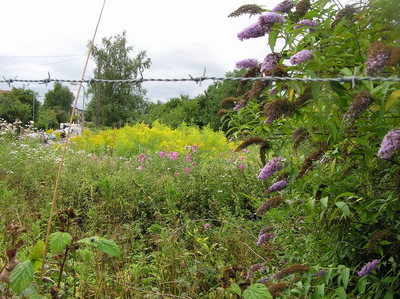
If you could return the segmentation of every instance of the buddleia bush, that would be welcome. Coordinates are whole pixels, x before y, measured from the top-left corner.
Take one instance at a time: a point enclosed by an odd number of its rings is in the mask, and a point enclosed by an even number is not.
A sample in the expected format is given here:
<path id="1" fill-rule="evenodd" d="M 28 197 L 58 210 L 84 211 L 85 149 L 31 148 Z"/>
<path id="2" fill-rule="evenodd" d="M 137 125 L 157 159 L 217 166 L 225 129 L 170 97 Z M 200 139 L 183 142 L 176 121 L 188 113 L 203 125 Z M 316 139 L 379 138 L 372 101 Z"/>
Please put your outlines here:
<path id="1" fill-rule="evenodd" d="M 338 1 L 321 0 L 315 1 L 303 0 L 297 1 L 285 0 L 276 7 L 262 6 L 262 12 L 244 7 L 229 16 L 250 15 L 249 26 L 237 34 L 239 42 L 251 43 L 253 38 L 263 38 L 271 51 L 264 57 L 238 57 L 237 67 L 247 69 L 253 77 L 334 78 L 323 82 L 315 81 L 269 80 L 255 83 L 250 91 L 244 94 L 238 88 L 238 98 L 229 98 L 236 108 L 224 111 L 220 118 L 230 127 L 228 132 L 231 136 L 242 139 L 244 145 L 252 138 L 268 139 L 269 148 L 263 148 L 260 157 L 265 156 L 264 167 L 257 178 L 264 181 L 266 191 L 259 196 L 259 209 L 253 212 L 267 226 L 273 224 L 273 210 L 285 210 L 286 220 L 275 227 L 273 237 L 263 244 L 276 244 L 277 259 L 267 260 L 261 268 L 270 269 L 261 275 L 268 277 L 262 280 L 275 297 L 281 295 L 286 297 L 307 295 L 313 298 L 349 297 L 372 298 L 393 298 L 400 288 L 398 281 L 400 202 L 400 170 L 399 166 L 400 128 L 400 85 L 399 81 L 350 79 L 370 76 L 374 79 L 398 78 L 400 57 L 400 5 L 399 1 L 365 0 L 343 4 Z M 283 282 L 285 286 L 276 291 L 275 286 Z M 282 165 L 272 167 L 277 159 Z M 255 259 L 254 264 L 263 263 L 261 259 Z M 274 203 L 279 194 L 280 203 Z M 293 268 L 303 271 L 288 271 Z M 349 77 L 347 81 L 339 79 Z"/>

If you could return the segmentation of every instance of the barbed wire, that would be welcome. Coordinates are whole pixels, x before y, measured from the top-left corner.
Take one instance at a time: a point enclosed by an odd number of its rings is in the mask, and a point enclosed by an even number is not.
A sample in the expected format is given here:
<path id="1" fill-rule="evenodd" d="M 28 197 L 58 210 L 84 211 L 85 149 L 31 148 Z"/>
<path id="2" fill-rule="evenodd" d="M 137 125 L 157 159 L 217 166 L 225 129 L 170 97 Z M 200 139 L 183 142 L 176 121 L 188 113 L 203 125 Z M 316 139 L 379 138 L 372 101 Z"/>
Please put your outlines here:
<path id="1" fill-rule="evenodd" d="M 147 82 L 178 82 L 193 81 L 197 83 L 200 83 L 207 80 L 220 81 L 260 81 L 264 82 L 268 81 L 272 82 L 279 81 L 312 82 L 352 82 L 354 86 L 356 81 L 367 81 L 390 82 L 400 82 L 400 78 L 394 77 L 391 78 L 387 77 L 359 77 L 355 76 L 345 77 L 340 76 L 336 78 L 317 78 L 283 77 L 266 76 L 264 77 L 250 77 L 246 78 L 240 77 L 193 77 L 189 74 L 189 78 L 174 78 L 170 79 L 166 78 L 150 78 L 128 79 L 92 79 L 84 80 L 86 79 L 79 80 L 71 79 L 54 79 L 49 77 L 45 79 L 7 79 L 3 77 L 3 80 L 0 80 L 0 83 L 7 83 L 11 88 L 11 84 L 15 82 L 22 83 L 32 83 L 47 84 L 52 82 L 81 83 L 91 84 L 99 82 L 102 83 L 124 83 L 139 84 Z"/>

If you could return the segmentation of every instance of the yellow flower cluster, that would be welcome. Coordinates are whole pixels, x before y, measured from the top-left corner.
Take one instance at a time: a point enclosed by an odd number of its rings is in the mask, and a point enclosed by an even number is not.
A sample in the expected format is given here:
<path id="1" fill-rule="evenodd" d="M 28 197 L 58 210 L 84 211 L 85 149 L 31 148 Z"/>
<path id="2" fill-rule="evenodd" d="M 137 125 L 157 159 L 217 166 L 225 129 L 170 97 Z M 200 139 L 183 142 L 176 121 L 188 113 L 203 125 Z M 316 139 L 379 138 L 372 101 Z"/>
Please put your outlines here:
<path id="1" fill-rule="evenodd" d="M 88 130 L 84 130 L 83 134 L 70 139 L 80 148 L 90 152 L 100 153 L 112 150 L 115 155 L 128 157 L 141 152 L 145 147 L 149 153 L 164 150 L 169 151 L 173 151 L 181 153 L 185 151 L 185 146 L 197 145 L 200 151 L 207 154 L 216 156 L 221 152 L 226 152 L 227 148 L 232 148 L 236 145 L 227 142 L 225 135 L 221 132 L 214 132 L 208 127 L 201 129 L 194 127 L 189 127 L 184 123 L 174 130 L 156 121 L 149 127 L 143 123 L 130 126 L 126 126 L 120 129 L 112 129 L 101 131 L 97 134 L 94 134 Z"/>

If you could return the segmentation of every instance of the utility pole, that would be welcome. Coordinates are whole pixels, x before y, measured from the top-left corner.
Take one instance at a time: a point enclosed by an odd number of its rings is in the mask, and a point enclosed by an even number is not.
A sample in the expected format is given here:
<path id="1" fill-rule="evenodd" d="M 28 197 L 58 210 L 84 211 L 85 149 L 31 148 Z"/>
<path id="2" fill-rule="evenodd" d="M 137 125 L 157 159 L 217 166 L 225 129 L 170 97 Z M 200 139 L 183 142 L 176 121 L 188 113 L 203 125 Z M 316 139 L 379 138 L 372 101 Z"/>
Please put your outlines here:
<path id="1" fill-rule="evenodd" d="M 100 82 L 97 82 L 97 109 L 96 120 L 96 124 L 97 128 L 99 126 L 100 108 Z M 100 57 L 98 61 L 97 78 L 100 79 L 101 70 L 102 64 Z"/>

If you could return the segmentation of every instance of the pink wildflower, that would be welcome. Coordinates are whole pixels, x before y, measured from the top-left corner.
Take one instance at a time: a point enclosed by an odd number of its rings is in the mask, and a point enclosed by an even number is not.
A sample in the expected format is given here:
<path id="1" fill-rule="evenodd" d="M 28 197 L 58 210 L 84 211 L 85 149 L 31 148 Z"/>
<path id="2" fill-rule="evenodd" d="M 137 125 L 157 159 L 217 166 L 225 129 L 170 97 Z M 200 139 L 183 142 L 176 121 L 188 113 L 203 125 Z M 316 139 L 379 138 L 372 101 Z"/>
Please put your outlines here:
<path id="1" fill-rule="evenodd" d="M 98 157 L 96 156 L 95 155 L 94 159 L 97 163 L 98 160 Z"/>
<path id="2" fill-rule="evenodd" d="M 190 169 L 187 165 L 185 169 L 188 174 L 190 171 Z"/>
<path id="3" fill-rule="evenodd" d="M 210 229 L 210 224 L 209 223 L 205 223 L 204 226 L 204 228 L 206 231 Z"/>
<path id="4" fill-rule="evenodd" d="M 239 170 L 242 170 L 244 167 L 242 163 L 239 168 Z"/>

